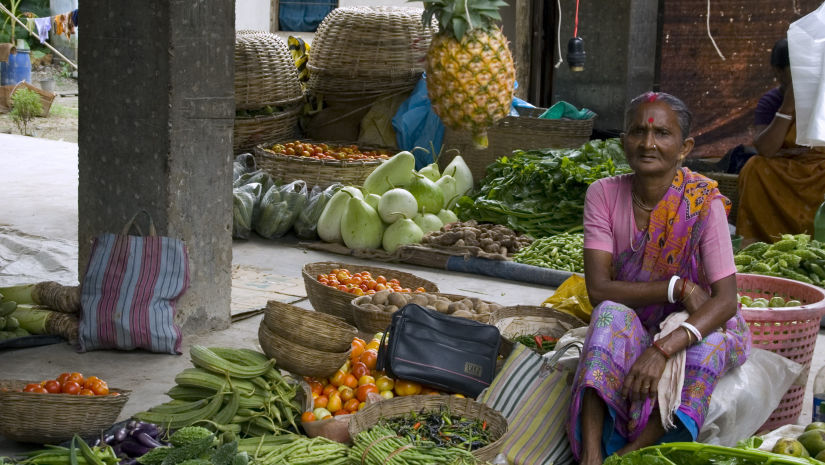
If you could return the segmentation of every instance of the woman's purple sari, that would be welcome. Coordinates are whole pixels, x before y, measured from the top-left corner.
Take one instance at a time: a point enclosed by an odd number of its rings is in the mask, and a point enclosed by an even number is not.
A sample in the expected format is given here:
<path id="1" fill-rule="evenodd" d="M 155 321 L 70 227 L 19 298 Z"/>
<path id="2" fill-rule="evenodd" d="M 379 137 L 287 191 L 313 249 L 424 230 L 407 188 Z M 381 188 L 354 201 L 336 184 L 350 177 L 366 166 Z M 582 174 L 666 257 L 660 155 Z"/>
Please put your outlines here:
<path id="1" fill-rule="evenodd" d="M 651 419 L 650 415 L 657 406 L 657 399 L 631 402 L 621 395 L 623 380 L 637 358 L 649 346 L 661 323 L 671 313 L 683 310 L 681 304 L 657 304 L 635 309 L 610 301 L 604 301 L 594 309 L 574 383 L 568 434 L 574 454 L 579 459 L 581 452 L 579 428 L 583 390 L 592 387 L 612 411 L 615 432 L 630 442 L 637 438 Z M 651 214 L 648 230 L 639 232 L 632 242 L 638 251 L 629 248 L 620 254 L 614 254 L 615 280 L 632 282 L 665 281 L 675 274 L 699 284 L 709 294 L 710 288 L 700 262 L 699 244 L 712 199 L 721 196 L 728 211 L 731 203 L 720 194 L 714 181 L 683 168 L 677 174 L 670 188 Z M 686 352 L 685 380 L 679 412 L 694 421 L 699 430 L 706 416 L 711 394 L 719 378 L 729 369 L 744 363 L 750 351 L 750 334 L 746 323 L 738 311 L 736 316 L 727 321 L 724 328 L 705 336 L 701 342 L 688 348 Z"/>

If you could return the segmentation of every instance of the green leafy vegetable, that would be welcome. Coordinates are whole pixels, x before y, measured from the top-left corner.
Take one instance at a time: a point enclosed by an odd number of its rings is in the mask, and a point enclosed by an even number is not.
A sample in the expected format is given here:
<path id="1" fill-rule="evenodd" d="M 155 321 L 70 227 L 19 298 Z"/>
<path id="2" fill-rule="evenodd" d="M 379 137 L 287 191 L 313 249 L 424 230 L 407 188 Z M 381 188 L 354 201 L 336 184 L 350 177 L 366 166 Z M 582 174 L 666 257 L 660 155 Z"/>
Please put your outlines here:
<path id="1" fill-rule="evenodd" d="M 798 458 L 759 450 L 751 446 L 759 444 L 753 441 L 744 441 L 736 448 L 692 442 L 682 442 L 670 443 L 647 447 L 621 456 L 613 455 L 606 459 L 603 465 L 704 465 L 708 464 L 721 465 L 821 465 L 822 462 L 808 458 Z"/>
<path id="2" fill-rule="evenodd" d="M 480 222 L 491 222 L 506 225 L 517 231 L 540 237 L 569 232 L 581 231 L 585 196 L 588 185 L 599 179 L 631 171 L 625 160 L 620 140 L 615 139 L 593 140 L 576 149 L 546 149 L 525 151 L 517 150 L 509 157 L 502 157 L 488 167 L 479 192 L 472 197 L 466 196 L 459 199 L 456 209 L 460 220 L 474 219 Z"/>

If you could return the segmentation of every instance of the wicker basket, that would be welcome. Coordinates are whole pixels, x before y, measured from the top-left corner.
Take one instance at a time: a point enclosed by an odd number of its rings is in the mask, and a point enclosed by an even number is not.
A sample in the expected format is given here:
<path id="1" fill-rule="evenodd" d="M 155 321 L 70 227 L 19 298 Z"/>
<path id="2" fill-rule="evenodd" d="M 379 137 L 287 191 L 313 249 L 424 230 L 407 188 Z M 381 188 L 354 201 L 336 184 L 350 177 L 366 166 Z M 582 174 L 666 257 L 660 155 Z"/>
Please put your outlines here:
<path id="1" fill-rule="evenodd" d="M 720 192 L 730 200 L 732 204 L 728 218 L 728 222 L 732 224 L 736 224 L 739 200 L 738 185 L 739 175 L 721 172 L 702 172 L 703 175 L 717 181 Z"/>
<path id="2" fill-rule="evenodd" d="M 392 398 L 369 404 L 354 414 L 349 424 L 350 437 L 355 438 L 357 434 L 374 426 L 381 420 L 408 414 L 412 412 L 431 411 L 447 407 L 451 413 L 470 419 L 481 419 L 487 422 L 487 427 L 494 441 L 486 446 L 473 451 L 473 456 L 482 461 L 492 461 L 498 453 L 502 439 L 506 433 L 508 427 L 507 420 L 497 411 L 483 404 L 471 399 L 442 395 L 418 395 Z"/>
<path id="3" fill-rule="evenodd" d="M 332 352 L 342 352 L 349 349 L 353 340 L 357 335 L 356 328 L 346 323 L 343 319 L 326 314 L 275 301 L 269 301 L 264 311 L 264 323 L 272 330 L 284 338 L 292 342 L 303 345 L 311 345 L 318 350 Z"/>
<path id="4" fill-rule="evenodd" d="M 35 381 L 11 380 L 0 380 L 0 435 L 16 441 L 43 444 L 58 444 L 71 439 L 75 433 L 85 438 L 94 437 L 110 427 L 117 419 L 123 407 L 128 401 L 130 390 L 110 389 L 109 391 L 120 395 L 92 396 L 84 396 L 65 394 L 46 394 L 15 391 Z"/>
<path id="5" fill-rule="evenodd" d="M 553 119 L 537 118 L 547 109 L 541 108 L 520 109 L 521 115 L 517 117 L 508 116 L 499 121 L 487 131 L 489 143 L 486 149 L 478 149 L 472 141 L 472 135 L 465 131 L 446 130 L 443 145 L 443 156 L 438 159 L 443 170 L 456 154 L 451 149 L 458 150 L 470 169 L 476 182 L 485 176 L 487 166 L 500 157 L 510 155 L 515 149 L 568 148 L 578 147 L 589 141 L 595 118 L 585 120 Z"/>
<path id="6" fill-rule="evenodd" d="M 303 99 L 303 91 L 298 75 L 298 71 L 286 43 L 276 35 L 263 31 L 253 31 L 243 30 L 236 33 L 234 53 L 235 72 L 234 77 L 234 92 L 236 109 L 258 109 L 268 106 L 287 106 L 292 105 Z"/>
<path id="7" fill-rule="evenodd" d="M 233 138 L 233 145 L 234 153 L 250 152 L 259 144 L 269 140 L 294 138 L 298 133 L 298 121 L 302 108 L 301 103 L 297 103 L 284 110 L 271 115 L 241 118 L 237 116 L 234 121 Z"/>
<path id="8" fill-rule="evenodd" d="M 335 183 L 360 186 L 373 170 L 377 168 L 384 160 L 380 159 L 370 160 L 334 160 L 292 156 L 278 153 L 270 149 L 273 144 L 288 140 L 291 141 L 295 138 L 282 138 L 265 144 L 257 145 L 254 149 L 255 160 L 258 167 L 268 172 L 273 179 L 288 182 L 300 179 L 306 181 L 308 186 L 320 186 L 324 188 Z M 323 142 L 329 145 L 351 145 L 351 143 L 342 142 Z M 360 146 L 361 150 L 376 150 L 382 148 Z M 316 141 L 302 140 L 302 142 L 321 143 Z"/>
<path id="9" fill-rule="evenodd" d="M 353 308 L 351 303 L 354 295 L 325 285 L 316 280 L 318 275 L 328 273 L 334 269 L 343 269 L 363 271 L 368 271 L 375 277 L 382 275 L 389 280 L 394 278 L 399 280 L 401 286 L 413 289 L 420 287 L 432 292 L 439 292 L 436 284 L 408 273 L 393 269 L 333 262 L 317 262 L 306 264 L 302 270 L 302 274 L 308 297 L 313 307 L 317 311 L 330 314 L 342 318 L 350 324 L 355 324 Z"/>
<path id="10" fill-rule="evenodd" d="M 371 296 L 360 296 L 351 301 L 353 314 L 356 327 L 361 331 L 370 333 L 383 332 L 388 328 L 392 320 L 393 313 L 381 311 L 370 310 L 362 307 L 365 304 L 371 303 Z M 470 297 L 461 295 L 434 292 L 433 295 L 445 297 L 454 302 L 462 300 Z M 468 319 L 484 323 L 489 323 L 492 312 L 477 315 L 473 317 L 465 317 Z M 491 302 L 483 301 L 489 305 L 498 305 Z"/>
<path id="11" fill-rule="evenodd" d="M 753 347 L 771 351 L 805 366 L 799 379 L 806 379 L 809 371 L 819 330 L 821 317 L 825 314 L 825 291 L 817 287 L 789 279 L 749 274 L 737 274 L 737 287 L 740 294 L 754 298 L 761 297 L 770 298 L 777 295 L 787 300 L 794 299 L 798 300 L 804 304 L 798 307 L 772 308 L 742 308 L 741 312 L 748 324 L 751 332 Z M 787 392 L 760 431 L 772 431 L 781 425 L 797 423 L 804 401 L 805 385 L 800 386 L 795 383 Z"/>
<path id="12" fill-rule="evenodd" d="M 576 317 L 549 307 L 518 305 L 499 309 L 490 316 L 490 324 L 498 327 L 501 332 L 502 336 L 512 341 L 514 337 L 525 334 L 530 335 L 540 334 L 559 338 L 569 330 L 574 328 L 588 326 L 585 322 Z"/>
<path id="13" fill-rule="evenodd" d="M 263 320 L 259 327 L 258 335 L 260 345 L 264 353 L 271 358 L 274 358 L 278 367 L 301 376 L 326 377 L 331 375 L 345 363 L 350 353 L 351 348 L 343 352 L 328 352 L 304 346 L 288 340 L 273 331 Z"/>
<path id="14" fill-rule="evenodd" d="M 418 81 L 424 70 L 425 56 L 432 39 L 433 29 L 424 27 L 421 21 L 422 8 L 383 6 L 358 7 L 339 7 L 328 14 L 320 24 L 315 34 L 307 66 L 310 76 L 307 88 L 314 93 L 379 93 L 402 88 L 412 88 Z"/>

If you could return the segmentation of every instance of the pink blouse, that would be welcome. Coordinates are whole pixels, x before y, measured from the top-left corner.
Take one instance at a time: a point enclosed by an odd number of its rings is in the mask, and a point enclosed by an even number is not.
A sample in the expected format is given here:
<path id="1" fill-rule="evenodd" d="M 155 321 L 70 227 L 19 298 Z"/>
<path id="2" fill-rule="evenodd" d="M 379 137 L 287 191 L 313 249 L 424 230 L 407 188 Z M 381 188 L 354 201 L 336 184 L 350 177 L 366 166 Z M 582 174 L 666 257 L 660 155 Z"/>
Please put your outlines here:
<path id="1" fill-rule="evenodd" d="M 632 173 L 603 179 L 593 183 L 587 190 L 584 211 L 584 248 L 602 250 L 615 255 L 623 252 L 630 247 L 631 240 L 639 231 L 636 224 L 632 206 L 631 191 Z M 723 202 L 718 199 L 712 203 L 707 225 L 702 233 L 700 245 L 701 260 L 708 282 L 713 283 L 736 272 L 731 241 Z"/>

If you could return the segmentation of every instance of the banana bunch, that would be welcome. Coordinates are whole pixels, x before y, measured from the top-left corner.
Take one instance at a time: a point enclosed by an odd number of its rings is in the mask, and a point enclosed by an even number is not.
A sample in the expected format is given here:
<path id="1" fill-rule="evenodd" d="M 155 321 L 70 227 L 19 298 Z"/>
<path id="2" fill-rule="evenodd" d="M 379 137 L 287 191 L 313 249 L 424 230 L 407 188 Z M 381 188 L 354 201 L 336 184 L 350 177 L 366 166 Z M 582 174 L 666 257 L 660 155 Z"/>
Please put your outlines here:
<path id="1" fill-rule="evenodd" d="M 166 393 L 172 400 L 135 415 L 138 420 L 149 422 L 175 429 L 190 425 L 199 425 L 217 431 L 256 436 L 277 433 L 298 432 L 296 419 L 303 409 L 296 397 L 299 386 L 284 377 L 274 365 L 275 361 L 264 354 L 250 349 L 215 348 L 193 345 L 190 349 L 190 356 L 194 367 L 185 369 L 175 376 L 176 385 Z"/>
<path id="2" fill-rule="evenodd" d="M 17 307 L 17 303 L 14 301 L 6 299 L 0 293 L 0 341 L 26 336 L 30 334 L 26 329 L 20 327 L 20 323 L 16 317 L 12 316 Z"/>

